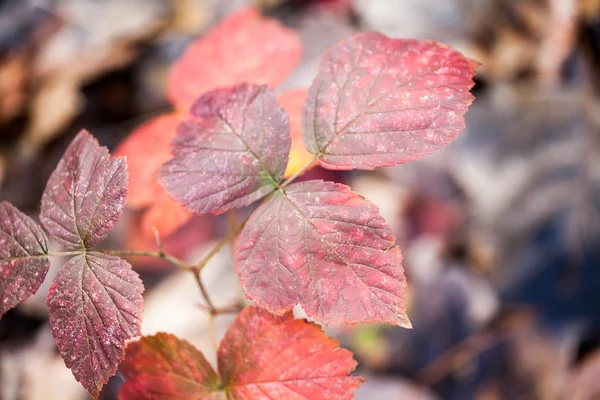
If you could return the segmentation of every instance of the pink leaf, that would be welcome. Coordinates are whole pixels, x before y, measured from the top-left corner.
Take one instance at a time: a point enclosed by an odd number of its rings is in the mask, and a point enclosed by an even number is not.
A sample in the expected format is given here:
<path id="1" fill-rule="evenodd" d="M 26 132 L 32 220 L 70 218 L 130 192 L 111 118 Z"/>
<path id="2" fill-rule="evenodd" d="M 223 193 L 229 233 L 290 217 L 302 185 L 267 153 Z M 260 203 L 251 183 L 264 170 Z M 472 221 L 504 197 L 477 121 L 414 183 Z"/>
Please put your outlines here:
<path id="1" fill-rule="evenodd" d="M 37 291 L 44 279 L 49 269 L 49 261 L 47 256 L 48 248 L 48 240 L 43 230 L 30 218 L 21 212 L 9 202 L 3 201 L 0 205 L 0 317 L 10 309 L 21 303 Z"/>
<path id="2" fill-rule="evenodd" d="M 161 173 L 161 181 L 169 194 L 193 212 L 219 214 L 232 209 L 248 205 L 271 192 L 285 171 L 291 144 L 287 114 L 278 105 L 272 91 L 263 85 L 243 84 L 231 88 L 215 90 L 200 97 L 191 110 L 191 116 L 179 125 L 178 134 L 173 145 L 174 158 L 163 166 Z"/>
<path id="3" fill-rule="evenodd" d="M 476 64 L 451 48 L 435 42 L 403 39 L 391 39 L 380 33 L 370 32 L 355 35 L 332 49 L 324 56 L 319 72 L 310 89 L 304 112 L 304 139 L 307 149 L 312 153 L 318 155 L 320 164 L 328 169 L 371 169 L 415 160 L 442 148 L 454 139 L 465 127 L 464 116 L 474 97 L 468 92 L 474 84 L 472 78 L 475 72 Z"/>
<path id="4" fill-rule="evenodd" d="M 186 341 L 165 333 L 159 333 L 153 336 L 147 336 L 127 346 L 126 357 L 120 368 L 126 380 L 119 393 L 119 399 L 124 400 L 145 399 L 150 400 L 171 399 L 190 400 L 209 399 L 213 390 L 219 385 L 219 379 L 211 366 L 200 351 Z"/>
<path id="5" fill-rule="evenodd" d="M 74 377 L 96 398 L 101 388 L 115 372 L 124 355 L 125 341 L 140 334 L 143 284 L 127 262 L 117 257 L 95 252 L 88 252 L 74 257 L 58 272 L 49 291 L 47 300 L 51 330 L 67 367 L 71 369 Z"/>
<path id="6" fill-rule="evenodd" d="M 126 162 L 124 158 L 111 159 L 107 148 L 99 146 L 97 140 L 86 131 L 81 131 L 70 145 L 50 177 L 42 198 L 40 219 L 52 238 L 71 249 L 92 247 L 106 237 L 121 215 L 127 193 L 127 177 Z"/>
<path id="7" fill-rule="evenodd" d="M 257 307 L 246 307 L 229 328 L 219 347 L 218 354 L 219 370 L 224 384 L 228 386 L 233 398 L 240 400 L 269 399 L 309 399 L 332 400 L 351 399 L 353 393 L 365 379 L 356 377 L 348 375 L 357 366 L 350 351 L 339 348 L 339 342 L 326 336 L 319 327 L 304 320 L 295 320 L 291 312 L 279 317 L 273 316 L 266 311 Z"/>
<path id="8" fill-rule="evenodd" d="M 319 181 L 309 181 L 289 185 L 283 194 L 276 191 L 254 211 L 238 239 L 235 261 L 246 295 L 273 313 L 280 314 L 292 309 L 295 304 L 300 304 L 309 316 L 321 323 L 342 322 L 353 323 L 378 321 L 409 327 L 410 323 L 405 313 L 404 296 L 405 279 L 401 265 L 402 257 L 391 229 L 379 215 L 377 207 L 351 191 L 344 185 Z"/>
<path id="9" fill-rule="evenodd" d="M 294 31 L 284 27 L 275 19 L 262 17 L 258 11 L 253 9 L 243 9 L 225 19 L 189 47 L 184 54 L 174 65 L 170 72 L 168 82 L 168 97 L 178 108 L 187 111 L 189 107 L 198 97 L 211 90 L 221 87 L 231 86 L 245 82 L 253 82 L 257 84 L 264 84 L 274 87 L 281 83 L 299 63 L 302 49 L 298 36 Z"/>

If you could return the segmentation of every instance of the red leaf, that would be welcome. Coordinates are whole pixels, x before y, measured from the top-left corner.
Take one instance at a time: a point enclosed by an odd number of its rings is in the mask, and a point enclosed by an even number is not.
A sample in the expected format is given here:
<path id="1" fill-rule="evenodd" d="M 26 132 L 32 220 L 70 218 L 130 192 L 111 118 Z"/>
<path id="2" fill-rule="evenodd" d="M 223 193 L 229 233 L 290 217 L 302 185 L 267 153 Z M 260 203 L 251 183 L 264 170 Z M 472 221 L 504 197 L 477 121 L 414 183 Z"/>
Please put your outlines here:
<path id="1" fill-rule="evenodd" d="M 249 82 L 268 85 L 274 87 L 281 83 L 300 62 L 302 47 L 295 31 L 283 27 L 276 19 L 262 17 L 255 9 L 245 9 L 228 17 L 201 38 L 187 48 L 185 53 L 174 65 L 170 72 L 167 91 L 169 99 L 180 109 L 187 110 L 196 98 L 213 89 Z"/>
<path id="2" fill-rule="evenodd" d="M 307 151 L 304 145 L 302 137 L 302 112 L 307 96 L 308 91 L 305 89 L 298 89 L 286 92 L 278 96 L 277 100 L 279 104 L 288 114 L 290 126 L 291 144 L 291 148 L 289 156 L 289 161 L 284 176 L 286 178 L 291 176 L 313 160 L 314 156 Z"/>
<path id="3" fill-rule="evenodd" d="M 379 215 L 377 207 L 351 191 L 344 185 L 319 181 L 295 183 L 287 187 L 283 196 L 280 192 L 274 193 L 254 211 L 238 239 L 235 261 L 246 295 L 273 313 L 280 314 L 289 310 L 298 302 L 310 317 L 321 323 L 342 322 L 353 323 L 378 321 L 409 327 L 410 323 L 405 314 L 404 295 L 405 279 L 401 265 L 402 257 L 391 229 Z"/>
<path id="4" fill-rule="evenodd" d="M 124 400 L 144 399 L 155 400 L 179 399 L 183 400 L 216 399 L 224 398 L 241 400 L 272 399 L 349 399 L 364 379 L 348 375 L 357 366 L 350 351 L 339 348 L 339 342 L 329 338 L 315 325 L 302 320 L 295 320 L 291 312 L 281 317 L 276 317 L 258 307 L 247 307 L 229 328 L 218 349 L 219 378 L 200 352 L 187 342 L 168 334 L 160 333 L 130 344 L 121 369 L 127 379 L 119 394 L 119 399 Z"/>
<path id="5" fill-rule="evenodd" d="M 142 219 L 142 233 L 144 237 L 149 238 L 155 243 L 155 236 L 153 227 L 157 229 L 161 238 L 165 238 L 171 235 L 178 229 L 187 223 L 194 215 L 194 214 L 187 210 L 178 202 L 170 198 L 161 187 L 161 193 L 156 195 L 156 202 L 144 212 Z"/>
<path id="6" fill-rule="evenodd" d="M 176 129 L 180 116 L 176 113 L 169 113 L 155 118 L 143 124 L 134 130 L 118 147 L 114 152 L 114 156 L 126 156 L 130 178 L 128 190 L 127 205 L 132 208 L 139 208 L 151 205 L 155 202 L 158 193 L 164 193 L 164 189 L 158 183 L 158 176 L 157 172 L 161 165 L 171 158 L 170 145 L 176 134 Z"/>
<path id="7" fill-rule="evenodd" d="M 365 379 L 358 377 L 348 375 L 357 366 L 348 350 L 339 348 L 339 342 L 326 336 L 319 327 L 304 320 L 295 320 L 291 313 L 278 317 L 273 316 L 266 311 L 257 307 L 247 307 L 229 328 L 219 348 L 218 355 L 219 370 L 224 383 L 236 399 L 322 399 L 351 399 L 353 393 Z"/>
<path id="8" fill-rule="evenodd" d="M 474 84 L 472 79 L 477 64 L 448 47 L 435 42 L 388 38 L 383 34 L 372 32 L 356 35 L 336 46 L 325 55 L 318 74 L 310 89 L 304 112 L 304 139 L 307 149 L 312 153 L 318 155 L 320 164 L 328 169 L 371 169 L 415 160 L 442 148 L 454 139 L 465 127 L 464 116 L 474 97 L 468 92 Z"/>
<path id="9" fill-rule="evenodd" d="M 278 105 L 272 91 L 263 85 L 243 84 L 231 88 L 215 90 L 200 97 L 193 107 L 189 119 L 179 125 L 177 137 L 173 143 L 173 159 L 164 165 L 161 171 L 161 181 L 169 194 L 193 212 L 219 214 L 232 209 L 248 205 L 273 191 L 277 182 L 282 178 L 288 159 L 291 142 L 287 115 Z"/>
<path id="10" fill-rule="evenodd" d="M 49 269 L 49 261 L 46 255 L 48 251 L 48 240 L 43 230 L 30 218 L 21 212 L 9 202 L 3 201 L 0 205 L 0 317 L 10 309 L 21 303 L 37 291 L 44 279 Z"/>
<path id="11" fill-rule="evenodd" d="M 147 336 L 127 346 L 126 357 L 120 368 L 126 380 L 119 393 L 119 399 L 123 400 L 144 399 L 148 400 L 171 399 L 209 399 L 212 391 L 218 387 L 219 379 L 211 366 L 200 351 L 186 341 L 165 333 L 159 333 L 153 336 Z"/>
<path id="12" fill-rule="evenodd" d="M 58 273 L 48 293 L 49 319 L 52 333 L 67 367 L 71 369 L 74 377 L 96 398 L 101 388 L 115 372 L 124 354 L 125 341 L 140 334 L 143 284 L 129 264 L 120 258 L 94 252 L 88 252 L 72 258 Z"/>
<path id="13" fill-rule="evenodd" d="M 100 147 L 96 139 L 83 129 L 70 145 L 50 177 L 42 198 L 40 219 L 52 238 L 71 249 L 92 247 L 106 237 L 121 215 L 127 193 L 127 175 L 126 162 L 124 158 L 111 159 L 108 150 L 104 147 Z"/>

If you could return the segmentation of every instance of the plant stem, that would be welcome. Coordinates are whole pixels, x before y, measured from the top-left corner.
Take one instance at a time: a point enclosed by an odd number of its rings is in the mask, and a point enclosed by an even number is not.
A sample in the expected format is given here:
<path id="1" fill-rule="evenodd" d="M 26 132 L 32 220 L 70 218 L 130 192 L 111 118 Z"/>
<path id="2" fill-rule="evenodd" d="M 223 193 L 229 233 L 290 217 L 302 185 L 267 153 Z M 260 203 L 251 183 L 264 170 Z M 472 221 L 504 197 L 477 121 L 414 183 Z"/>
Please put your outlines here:
<path id="1" fill-rule="evenodd" d="M 298 177 L 304 173 L 308 169 L 312 166 L 312 164 L 316 162 L 318 158 L 319 157 L 315 155 L 311 161 L 310 161 L 306 164 L 299 170 L 291 176 L 284 181 L 280 186 L 279 184 L 279 189 L 282 189 L 291 183 Z"/>
<path id="2" fill-rule="evenodd" d="M 62 257 L 79 255 L 85 253 L 85 251 L 83 250 L 76 250 L 74 251 L 69 251 L 53 253 L 48 253 L 44 255 L 40 255 L 42 256 L 55 257 Z"/>
<path id="3" fill-rule="evenodd" d="M 200 271 L 196 270 L 192 270 L 191 272 L 193 273 L 201 293 L 207 305 L 211 317 L 215 315 L 216 313 L 216 308 L 212 302 L 209 295 L 207 290 L 202 280 L 200 275 Z"/>
<path id="4" fill-rule="evenodd" d="M 169 262 L 172 264 L 187 270 L 193 270 L 192 266 L 184 261 L 170 254 L 163 251 L 154 252 L 148 251 L 124 250 L 96 250 L 97 252 L 109 255 L 122 256 L 130 256 L 151 257 L 161 259 Z"/>
<path id="5" fill-rule="evenodd" d="M 213 256 L 217 254 L 225 245 L 236 237 L 241 231 L 245 225 L 249 218 L 249 216 L 244 219 L 244 221 L 238 225 L 210 251 L 202 260 L 195 265 L 195 270 L 199 273 L 203 269 Z"/>

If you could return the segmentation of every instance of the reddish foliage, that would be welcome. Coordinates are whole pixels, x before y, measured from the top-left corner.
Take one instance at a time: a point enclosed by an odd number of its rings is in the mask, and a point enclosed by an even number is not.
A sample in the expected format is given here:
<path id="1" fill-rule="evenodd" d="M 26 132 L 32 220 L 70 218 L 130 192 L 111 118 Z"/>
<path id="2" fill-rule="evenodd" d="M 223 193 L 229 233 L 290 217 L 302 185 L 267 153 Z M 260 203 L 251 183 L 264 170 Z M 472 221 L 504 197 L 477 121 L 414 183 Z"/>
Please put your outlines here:
<path id="1" fill-rule="evenodd" d="M 142 222 L 142 234 L 154 242 L 155 238 L 153 227 L 157 229 L 161 237 L 167 237 L 181 227 L 191 218 L 192 214 L 179 203 L 173 200 L 166 194 L 164 189 L 158 182 L 158 171 L 161 165 L 171 158 L 170 143 L 175 138 L 177 125 L 180 120 L 180 115 L 176 113 L 169 113 L 150 120 L 136 129 L 115 151 L 115 156 L 126 156 L 130 175 L 128 197 L 128 206 L 134 209 L 138 208 L 149 207 L 145 213 Z"/>
<path id="2" fill-rule="evenodd" d="M 278 318 L 257 307 L 247 307 L 229 328 L 219 347 L 218 354 L 219 378 L 202 354 L 188 343 L 171 335 L 161 333 L 130 344 L 121 369 L 127 380 L 119 393 L 120 400 L 144 399 L 159 400 L 176 398 L 181 399 L 199 399 L 220 398 L 224 395 L 231 399 L 245 400 L 256 399 L 349 399 L 364 379 L 348 375 L 357 366 L 350 352 L 339 348 L 339 343 L 328 337 L 315 325 L 302 320 L 295 320 L 291 312 Z"/>
<path id="3" fill-rule="evenodd" d="M 119 399 L 123 400 L 144 399 L 150 400 L 169 399 L 209 399 L 212 391 L 218 387 L 219 379 L 211 366 L 200 351 L 186 341 L 165 333 L 159 333 L 154 336 L 145 336 L 138 341 L 130 343 L 127 347 L 125 359 L 120 368 L 126 380 L 119 393 Z"/>
<path id="4" fill-rule="evenodd" d="M 170 195 L 194 212 L 219 214 L 232 209 L 248 205 L 271 192 L 283 175 L 287 163 L 291 142 L 287 115 L 277 104 L 274 94 L 268 87 L 249 84 L 243 84 L 234 87 L 212 91 L 199 98 L 192 108 L 190 117 L 179 125 L 177 136 L 173 144 L 173 159 L 164 165 L 161 171 L 161 181 Z"/>
<path id="5" fill-rule="evenodd" d="M 193 217 L 193 213 L 189 211 L 180 203 L 172 199 L 165 193 L 163 188 L 163 191 L 157 194 L 155 203 L 147 210 L 144 213 L 141 224 L 141 231 L 144 237 L 151 239 L 155 242 L 155 236 L 154 229 L 155 227 L 161 237 L 168 237 L 184 225 Z"/>
<path id="6" fill-rule="evenodd" d="M 56 240 L 69 249 L 85 248 L 92 247 L 106 237 L 121 215 L 127 195 L 127 176 L 126 162 L 124 158 L 111 159 L 109 152 L 105 147 L 100 147 L 96 139 L 86 131 L 81 131 L 68 148 L 50 177 L 42 198 L 40 219 L 52 238 Z"/>
<path id="7" fill-rule="evenodd" d="M 364 379 L 348 375 L 357 366 L 350 351 L 339 348 L 339 342 L 326 336 L 319 327 L 304 320 L 295 320 L 291 313 L 278 317 L 273 316 L 263 309 L 255 307 L 247 307 L 229 328 L 219 348 L 218 355 L 219 371 L 223 380 L 229 387 L 235 398 L 247 400 L 263 398 L 268 399 L 349 399 Z"/>
<path id="8" fill-rule="evenodd" d="M 279 314 L 292 309 L 298 302 L 309 316 L 322 323 L 343 321 L 348 323 L 369 322 L 383 322 L 410 327 L 410 322 L 405 314 L 404 291 L 406 283 L 401 264 L 402 258 L 391 229 L 379 215 L 377 207 L 351 191 L 344 185 L 319 181 L 309 181 L 289 185 L 283 194 L 276 192 L 252 214 L 238 240 L 235 256 L 235 261 L 246 295 L 270 311 Z"/>
<path id="9" fill-rule="evenodd" d="M 129 183 L 129 191 L 127 199 L 127 205 L 132 208 L 139 208 L 151 205 L 155 202 L 157 194 L 165 192 L 163 188 L 159 185 L 157 172 L 161 165 L 171 158 L 170 144 L 175 136 L 179 117 L 178 113 L 170 113 L 155 118 L 143 124 L 134 130 L 118 147 L 114 152 L 114 156 L 126 156 L 130 178 Z"/>
<path id="10" fill-rule="evenodd" d="M 8 202 L 4 201 L 0 203 L 0 317 L 10 309 L 21 303 L 37 291 L 44 279 L 49 269 L 49 261 L 46 255 L 48 250 L 48 239 L 42 229 L 31 219 Z"/>
<path id="11" fill-rule="evenodd" d="M 120 258 L 88 251 L 71 259 L 58 273 L 48 293 L 49 316 L 51 329 L 65 363 L 72 370 L 74 377 L 96 398 L 102 386 L 115 371 L 123 356 L 125 341 L 140 334 L 143 284 L 129 264 Z M 69 146 L 49 180 L 42 198 L 41 220 L 53 238 L 72 249 L 92 247 L 106 237 L 122 213 L 127 191 L 127 177 L 126 162 L 124 158 L 111 159 L 109 152 L 88 133 L 82 130 Z"/>
<path id="12" fill-rule="evenodd" d="M 322 166 L 333 169 L 367 169 L 417 160 L 443 147 L 455 138 L 463 129 L 465 125 L 463 116 L 474 97 L 468 92 L 474 84 L 472 79 L 477 64 L 450 48 L 439 43 L 402 39 L 391 39 L 380 33 L 371 32 L 356 35 L 336 46 L 325 55 L 318 74 L 310 89 L 304 112 L 304 140 L 309 151 L 319 156 L 319 161 Z"/>
<path id="13" fill-rule="evenodd" d="M 125 341 L 140 334 L 143 284 L 127 262 L 119 258 L 94 252 L 87 252 L 73 258 L 58 272 L 49 291 L 48 300 L 50 326 L 58 347 L 67 367 L 71 369 L 74 377 L 96 398 L 101 388 L 115 372 L 124 355 Z"/>
<path id="14" fill-rule="evenodd" d="M 168 201 L 156 200 L 164 190 L 157 183 L 155 173 L 159 166 L 171 157 L 169 144 L 174 137 L 179 113 L 186 113 L 196 98 L 217 87 L 237 85 L 247 81 L 275 86 L 284 80 L 300 61 L 301 44 L 295 32 L 280 25 L 276 19 L 262 17 L 255 9 L 244 9 L 226 18 L 190 46 L 185 53 L 174 65 L 169 75 L 168 94 L 178 111 L 152 120 L 139 127 L 117 148 L 116 155 L 127 155 L 131 176 L 128 203 L 133 208 L 151 206 L 144 220 L 144 234 L 153 239 L 152 225 L 156 227 L 162 236 L 166 237 L 187 222 L 184 211 L 175 207 Z M 306 152 L 295 145 L 290 169 L 304 162 L 304 158 L 298 160 L 297 153 L 306 158 Z M 302 105 L 294 104 L 294 112 L 299 130 Z M 177 218 L 169 217 L 174 210 Z"/>
<path id="15" fill-rule="evenodd" d="M 230 86 L 246 82 L 276 86 L 282 82 L 299 63 L 302 49 L 300 41 L 294 31 L 284 27 L 276 20 L 262 17 L 258 11 L 249 8 L 238 12 L 223 20 L 200 39 L 189 46 L 185 53 L 172 67 L 168 82 L 168 98 L 179 108 L 185 110 L 201 95 L 216 88 Z"/>

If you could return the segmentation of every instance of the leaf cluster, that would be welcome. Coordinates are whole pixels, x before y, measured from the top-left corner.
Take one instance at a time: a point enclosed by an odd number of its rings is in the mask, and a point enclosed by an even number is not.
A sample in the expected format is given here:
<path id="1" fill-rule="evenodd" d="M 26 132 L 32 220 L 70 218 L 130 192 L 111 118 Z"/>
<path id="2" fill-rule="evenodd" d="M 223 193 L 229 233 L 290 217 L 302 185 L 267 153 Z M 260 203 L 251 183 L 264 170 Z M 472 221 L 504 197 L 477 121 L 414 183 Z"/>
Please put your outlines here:
<path id="1" fill-rule="evenodd" d="M 253 70 L 254 83 L 238 83 L 239 77 L 226 76 L 213 80 L 214 88 L 195 78 L 199 73 L 217 77 L 207 64 L 195 64 L 198 54 L 229 62 L 229 57 L 216 52 L 224 36 L 241 25 L 265 39 L 286 29 L 279 25 L 248 10 L 228 18 L 197 44 L 192 46 L 172 71 L 169 97 L 181 107 L 176 117 L 165 117 L 148 131 L 172 139 L 171 154 L 154 157 L 151 165 L 162 164 L 157 176 L 168 195 L 190 213 L 219 214 L 259 202 L 236 236 L 234 262 L 245 295 L 259 306 L 245 309 L 230 328 L 218 351 L 218 373 L 193 346 L 166 333 L 144 338 L 129 345 L 122 368 L 127 380 L 120 396 L 124 399 L 210 398 L 220 391 L 232 398 L 349 398 L 362 380 L 348 374 L 356 367 L 350 352 L 340 349 L 313 324 L 293 319 L 290 311 L 298 303 L 316 323 L 382 323 L 411 327 L 405 308 L 402 256 L 393 233 L 375 205 L 342 184 L 317 180 L 294 182 L 313 163 L 334 170 L 371 169 L 417 160 L 445 146 L 464 129 L 464 114 L 471 103 L 475 63 L 440 43 L 390 38 L 374 31 L 355 35 L 326 52 L 303 105 L 301 127 L 302 141 L 312 158 L 286 179 L 292 142 L 289 116 L 268 84 L 275 85 L 271 77 L 297 63 L 297 58 Z M 78 381 L 95 397 L 125 356 L 125 341 L 140 335 L 143 283 L 128 263 L 110 252 L 93 250 L 107 236 L 123 212 L 128 190 L 127 160 L 113 156 L 84 130 L 72 142 L 50 178 L 42 198 L 40 220 L 47 232 L 9 203 L 0 203 L 0 316 L 37 291 L 49 269 L 48 238 L 62 244 L 72 258 L 59 270 L 47 295 L 51 329 L 63 359 Z M 290 51 L 298 58 L 296 37 L 285 30 L 283 52 Z M 139 200 L 142 205 L 154 193 L 152 188 Z M 154 170 L 143 180 L 154 179 Z"/>

